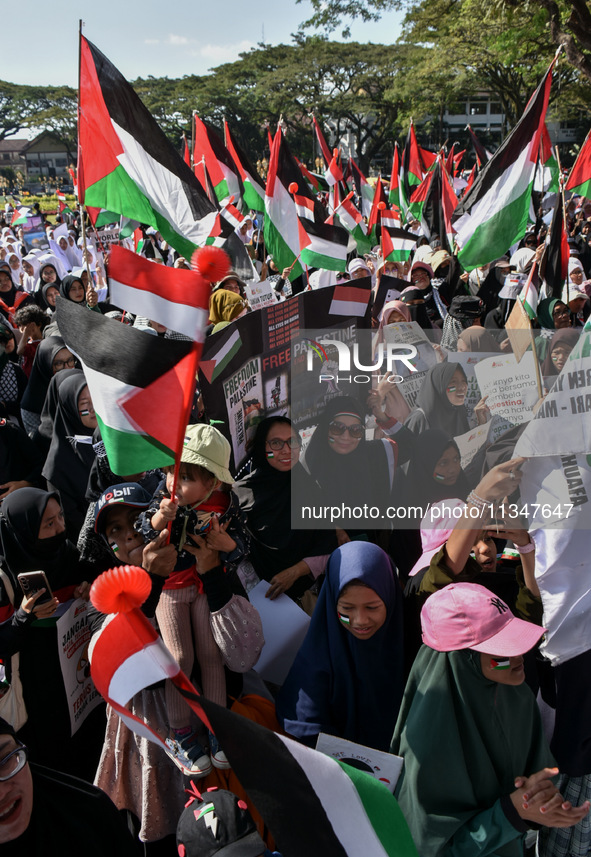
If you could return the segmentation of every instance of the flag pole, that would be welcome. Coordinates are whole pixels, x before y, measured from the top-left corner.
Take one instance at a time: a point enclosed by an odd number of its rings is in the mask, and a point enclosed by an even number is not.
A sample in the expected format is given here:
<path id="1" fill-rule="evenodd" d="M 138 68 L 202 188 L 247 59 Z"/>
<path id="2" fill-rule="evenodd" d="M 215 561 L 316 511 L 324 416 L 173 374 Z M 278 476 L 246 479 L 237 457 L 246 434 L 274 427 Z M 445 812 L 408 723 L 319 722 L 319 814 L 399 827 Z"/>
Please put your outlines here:
<path id="1" fill-rule="evenodd" d="M 538 390 L 539 398 L 543 398 L 543 390 L 540 369 L 531 320 L 526 312 L 530 337 L 534 366 L 536 377 L 536 382 Z M 537 261 L 534 260 L 525 287 L 525 292 L 526 298 L 533 278 L 534 273 L 537 266 Z"/>
<path id="2" fill-rule="evenodd" d="M 563 213 L 563 229 L 567 230 L 567 223 L 565 202 L 564 193 L 564 187 L 565 183 L 563 179 L 561 166 L 558 146 L 556 144 L 555 151 L 559 172 L 559 192 L 561 196 L 561 201 Z M 569 292 L 569 275 L 567 271 L 566 284 L 567 307 L 568 306 L 570 297 Z"/>

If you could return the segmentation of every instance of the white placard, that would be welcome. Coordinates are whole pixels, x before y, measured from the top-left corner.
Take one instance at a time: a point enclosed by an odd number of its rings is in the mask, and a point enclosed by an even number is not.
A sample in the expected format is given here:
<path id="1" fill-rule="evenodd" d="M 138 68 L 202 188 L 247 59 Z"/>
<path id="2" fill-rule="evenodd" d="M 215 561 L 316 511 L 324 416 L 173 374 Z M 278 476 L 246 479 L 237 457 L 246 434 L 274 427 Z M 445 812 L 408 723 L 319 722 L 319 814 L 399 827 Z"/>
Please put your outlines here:
<path id="1" fill-rule="evenodd" d="M 285 680 L 307 632 L 311 618 L 289 597 L 283 593 L 273 600 L 264 597 L 271 585 L 262 579 L 249 593 L 249 600 L 258 611 L 261 618 L 265 643 L 258 661 L 254 669 L 264 679 L 281 686 Z"/>
<path id="2" fill-rule="evenodd" d="M 492 417 L 500 416 L 515 424 L 527 422 L 533 418 L 532 408 L 538 400 L 538 396 L 533 353 L 527 352 L 519 364 L 513 354 L 500 354 L 482 361 L 475 366 L 475 374 L 482 396 L 488 396 L 486 403 Z"/>
<path id="3" fill-rule="evenodd" d="M 318 737 L 316 750 L 339 761 L 350 765 L 371 775 L 385 785 L 393 794 L 403 766 L 403 758 L 399 756 L 363 746 L 354 742 L 321 732 Z"/>
<path id="4" fill-rule="evenodd" d="M 90 674 L 90 663 L 88 655 L 88 648 L 91 635 L 87 620 L 88 602 L 76 598 L 57 621 L 59 659 L 67 698 L 71 725 L 71 734 L 74 735 L 89 714 L 101 701 L 101 696 L 95 687 Z"/>
<path id="5" fill-rule="evenodd" d="M 278 301 L 277 293 L 273 288 L 271 283 L 267 280 L 261 282 L 255 283 L 250 282 L 246 284 L 245 293 L 250 306 L 252 310 L 260 309 L 267 306 L 276 304 Z"/>

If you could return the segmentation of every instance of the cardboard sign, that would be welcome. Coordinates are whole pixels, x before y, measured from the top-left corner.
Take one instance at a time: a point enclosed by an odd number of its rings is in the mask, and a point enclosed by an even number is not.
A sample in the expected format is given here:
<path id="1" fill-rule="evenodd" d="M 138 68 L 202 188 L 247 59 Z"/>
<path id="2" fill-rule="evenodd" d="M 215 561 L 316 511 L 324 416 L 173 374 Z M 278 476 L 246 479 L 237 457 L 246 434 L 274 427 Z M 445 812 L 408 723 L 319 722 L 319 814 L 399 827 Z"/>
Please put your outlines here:
<path id="1" fill-rule="evenodd" d="M 91 635 L 87 620 L 88 603 L 80 599 L 76 599 L 62 616 L 57 620 L 58 647 L 61 670 L 68 703 L 72 735 L 74 735 L 91 711 L 101 703 L 102 699 L 95 687 L 90 674 L 90 662 L 88 656 L 88 651 Z"/>
<path id="2" fill-rule="evenodd" d="M 331 735 L 320 733 L 316 745 L 316 750 L 339 761 L 366 772 L 381 782 L 393 793 L 400 775 L 403 764 L 403 758 L 399 756 L 374 749 Z"/>

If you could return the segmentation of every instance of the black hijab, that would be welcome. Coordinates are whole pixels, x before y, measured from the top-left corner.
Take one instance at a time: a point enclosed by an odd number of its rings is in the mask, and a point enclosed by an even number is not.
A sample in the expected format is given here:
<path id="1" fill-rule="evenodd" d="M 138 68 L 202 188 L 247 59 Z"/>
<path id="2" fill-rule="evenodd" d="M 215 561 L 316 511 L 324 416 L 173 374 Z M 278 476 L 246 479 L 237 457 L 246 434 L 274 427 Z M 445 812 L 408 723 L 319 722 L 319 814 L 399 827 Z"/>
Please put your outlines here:
<path id="1" fill-rule="evenodd" d="M 94 430 L 83 425 L 78 408 L 78 399 L 83 389 L 87 387 L 85 375 L 76 373 L 69 376 L 59 387 L 57 394 L 57 405 L 55 413 L 52 439 L 43 474 L 50 484 L 59 490 L 61 494 L 74 500 L 83 505 L 90 471 L 95 455 L 92 443 L 74 441 L 74 436 L 82 436 L 91 438 Z"/>
<path id="2" fill-rule="evenodd" d="M 317 556 L 330 553 L 336 548 L 335 532 L 315 529 L 292 530 L 291 525 L 292 486 L 296 496 L 302 494 L 308 498 L 307 502 L 312 503 L 319 493 L 315 483 L 299 462 L 288 472 L 280 472 L 268 463 L 265 446 L 266 439 L 272 426 L 279 423 L 291 427 L 291 422 L 287 417 L 268 417 L 258 424 L 253 441 L 252 454 L 252 468 L 249 474 L 234 485 L 234 490 L 247 517 L 247 525 L 252 537 L 250 551 L 253 563 L 258 574 L 268 580 L 280 571 L 290 567 L 308 556 Z"/>
<path id="3" fill-rule="evenodd" d="M 393 470 L 393 461 L 388 457 L 395 449 L 389 440 L 366 441 L 363 437 L 355 449 L 345 455 L 339 454 L 333 450 L 329 442 L 329 424 L 339 414 L 353 414 L 358 416 L 361 423 L 365 422 L 365 410 L 357 400 L 348 396 L 339 396 L 330 400 L 319 420 L 304 456 L 306 468 L 320 487 L 323 505 L 334 505 L 350 507 L 359 507 L 366 504 L 370 507 L 377 507 L 383 510 L 392 503 L 391 475 Z M 338 526 L 367 530 L 369 519 L 365 515 L 358 519 L 353 515 Z M 307 506 L 305 498 L 301 498 Z"/>
<path id="4" fill-rule="evenodd" d="M 401 301 L 408 305 L 411 316 L 411 320 L 417 322 L 422 329 L 431 330 L 433 326 L 425 303 L 410 305 L 407 303 L 412 300 L 425 300 L 425 295 L 423 291 L 417 288 L 409 288 L 404 290 L 400 297 Z"/>
<path id="5" fill-rule="evenodd" d="M 59 503 L 59 495 L 35 488 L 27 487 L 16 490 L 4 499 L 0 508 L 0 540 L 2 551 L 2 569 L 11 576 L 16 593 L 18 585 L 17 575 L 22 572 L 41 570 L 45 571 L 52 589 L 57 590 L 69 584 L 80 582 L 77 577 L 79 555 L 74 545 L 67 541 L 65 533 L 48 539 L 38 539 L 42 519 L 50 498 L 56 499 Z"/>
<path id="6" fill-rule="evenodd" d="M 50 288 L 54 288 L 60 291 L 60 284 L 57 280 L 56 282 L 47 283 L 42 286 L 36 294 L 37 304 L 44 310 L 48 310 L 52 316 L 55 312 L 55 306 L 50 305 L 47 299 L 47 293 Z"/>
<path id="7" fill-rule="evenodd" d="M 74 375 L 83 376 L 82 370 L 77 368 L 60 370 L 52 377 L 48 387 L 45 399 L 41 413 L 41 422 L 33 439 L 47 456 L 51 443 L 53 435 L 53 426 L 58 403 L 58 395 L 59 389 L 65 380 Z"/>
<path id="8" fill-rule="evenodd" d="M 75 283 L 80 283 L 83 289 L 84 295 L 86 294 L 86 290 L 80 277 L 72 274 L 70 274 L 63 279 L 59 286 L 60 295 L 66 299 L 78 304 L 86 303 L 85 296 L 82 301 L 73 301 L 70 295 L 70 291 Z"/>
<path id="9" fill-rule="evenodd" d="M 27 388 L 21 402 L 21 409 L 37 414 L 41 414 L 49 385 L 54 374 L 53 369 L 53 362 L 58 352 L 66 346 L 63 339 L 57 336 L 53 336 L 42 340 L 37 348 Z"/>
<path id="10" fill-rule="evenodd" d="M 430 428 L 438 428 L 449 437 L 453 438 L 465 433 L 469 428 L 465 405 L 455 406 L 449 400 L 445 390 L 450 384 L 456 369 L 460 369 L 465 378 L 465 372 L 460 364 L 449 361 L 444 361 L 430 368 L 425 376 L 416 400 L 418 410 L 412 412 L 405 423 L 415 434 Z"/>
<path id="11" fill-rule="evenodd" d="M 410 462 L 406 481 L 409 488 L 409 504 L 423 506 L 454 498 L 466 499 L 470 487 L 463 470 L 460 470 L 457 480 L 453 485 L 446 485 L 436 480 L 434 474 L 436 465 L 448 448 L 454 450 L 459 456 L 459 450 L 455 440 L 439 429 L 428 429 L 417 436 L 413 449 L 413 454 Z"/>

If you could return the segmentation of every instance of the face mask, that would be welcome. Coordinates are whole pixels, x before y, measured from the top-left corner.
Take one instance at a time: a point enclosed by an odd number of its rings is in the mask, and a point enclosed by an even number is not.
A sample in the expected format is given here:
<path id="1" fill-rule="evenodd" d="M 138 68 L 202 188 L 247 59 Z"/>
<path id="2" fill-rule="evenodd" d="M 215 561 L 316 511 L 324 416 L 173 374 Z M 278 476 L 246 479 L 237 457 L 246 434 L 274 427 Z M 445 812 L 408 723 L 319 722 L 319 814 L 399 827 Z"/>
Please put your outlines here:
<path id="1" fill-rule="evenodd" d="M 67 535 L 66 530 L 49 538 L 41 539 L 36 539 L 35 548 L 36 553 L 43 555 L 50 555 L 58 550 L 67 540 Z"/>

